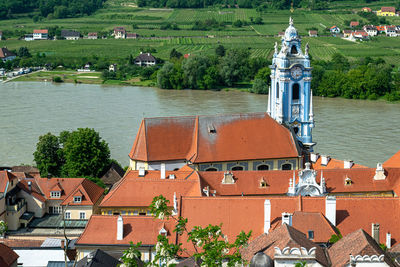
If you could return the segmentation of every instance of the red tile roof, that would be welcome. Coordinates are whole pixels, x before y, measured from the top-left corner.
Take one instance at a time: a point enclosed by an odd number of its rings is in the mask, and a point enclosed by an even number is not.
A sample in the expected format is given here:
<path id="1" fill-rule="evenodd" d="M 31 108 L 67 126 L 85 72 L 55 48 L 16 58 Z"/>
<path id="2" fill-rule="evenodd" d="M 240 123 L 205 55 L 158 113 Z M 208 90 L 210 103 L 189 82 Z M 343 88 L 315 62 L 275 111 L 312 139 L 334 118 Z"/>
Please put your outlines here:
<path id="1" fill-rule="evenodd" d="M 0 243 L 6 245 L 11 248 L 34 248 L 41 247 L 41 246 L 44 241 L 42 240 L 21 239 L 10 239 L 6 238 L 8 239 L 0 239 Z"/>
<path id="2" fill-rule="evenodd" d="M 396 8 L 394 7 L 381 7 L 381 12 L 390 12 L 395 13 L 396 12 Z"/>
<path id="3" fill-rule="evenodd" d="M 216 190 L 216 196 L 238 196 L 243 195 L 247 196 L 260 195 L 266 196 L 269 195 L 285 195 L 288 191 L 289 181 L 295 173 L 296 177 L 296 181 L 298 181 L 298 171 L 286 171 L 279 170 L 275 171 L 232 171 L 235 182 L 234 184 L 222 184 L 222 180 L 224 176 L 224 172 L 199 172 L 202 188 L 209 186 L 211 191 Z M 325 180 L 327 191 L 332 194 L 364 192 L 394 192 L 400 196 L 400 168 L 385 168 L 386 180 L 374 180 L 375 172 L 375 168 L 353 168 L 351 169 L 335 169 L 317 170 L 316 181 L 320 183 L 321 173 Z M 346 178 L 351 179 L 351 184 L 347 186 L 345 182 Z M 261 179 L 266 183 L 266 187 L 260 187 Z"/>
<path id="4" fill-rule="evenodd" d="M 351 27 L 358 26 L 359 24 L 359 22 L 357 21 L 351 21 L 350 24 Z"/>
<path id="5" fill-rule="evenodd" d="M 390 158 L 385 162 L 384 161 L 383 166 L 384 168 L 391 167 L 396 168 L 400 168 L 400 150 L 397 152 Z"/>
<path id="6" fill-rule="evenodd" d="M 160 231 L 163 227 L 168 233 L 167 237 L 173 240 L 175 235 L 173 232 L 174 226 L 174 222 L 164 221 L 156 219 L 152 217 L 143 217 L 123 216 L 123 240 L 117 240 L 117 222 L 118 216 L 92 215 L 84 231 L 75 244 L 79 246 L 87 244 L 92 245 L 127 245 L 128 247 L 131 240 L 133 243 L 142 242 L 142 245 L 155 245 L 157 242 L 157 237 Z"/>
<path id="7" fill-rule="evenodd" d="M 384 255 L 384 259 L 388 266 L 397 266 L 391 261 L 391 257 L 384 251 L 380 247 L 371 236 L 361 229 L 359 229 L 345 236 L 330 247 L 328 251 L 333 266 L 348 266 L 350 259 L 349 255 L 355 256 L 359 255 L 363 256 L 368 255 L 368 256 L 377 255 L 377 256 Z"/>
<path id="8" fill-rule="evenodd" d="M 372 9 L 368 7 L 364 7 L 363 9 L 362 7 L 362 11 L 367 12 L 372 12 Z"/>
<path id="9" fill-rule="evenodd" d="M 104 191 L 105 190 L 93 182 L 87 179 L 83 179 L 81 183 L 73 190 L 71 191 L 69 195 L 67 195 L 61 205 L 65 205 L 69 204 L 71 206 L 88 206 L 95 205 L 103 195 Z M 81 196 L 81 202 L 77 203 L 74 202 L 74 196 Z"/>
<path id="10" fill-rule="evenodd" d="M 31 195 L 37 199 L 42 202 L 45 202 L 46 200 L 45 196 L 44 195 L 41 191 L 38 185 L 35 180 L 36 179 L 23 179 L 25 180 L 21 180 L 18 184 L 18 188 L 19 186 L 22 190 Z M 31 182 L 31 187 L 29 188 L 28 182 Z"/>
<path id="11" fill-rule="evenodd" d="M 120 181 L 104 198 L 99 207 L 140 207 L 149 206 L 155 196 L 162 195 L 170 201 L 169 203 L 172 207 L 174 194 L 175 192 L 178 199 L 181 196 L 201 196 L 200 185 L 198 174 L 192 170 L 190 171 L 166 171 L 166 179 L 164 180 L 160 179 L 161 175 L 161 171 L 146 171 L 146 175 L 143 177 L 139 177 L 139 171 L 131 171 L 123 178 Z M 175 175 L 175 179 L 169 179 L 170 174 Z"/>
<path id="12" fill-rule="evenodd" d="M 311 163 L 312 165 L 312 169 L 318 170 L 329 169 L 344 169 L 344 162 L 343 160 L 339 160 L 334 158 L 330 158 L 327 165 L 322 165 L 322 160 L 320 156 L 317 161 L 315 163 Z M 358 164 L 353 164 L 351 168 L 368 168 L 368 167 Z M 346 30 L 344 32 L 348 33 L 346 31 Z"/>
<path id="13" fill-rule="evenodd" d="M 250 113 L 248 114 L 241 114 L 206 116 L 173 117 L 165 118 L 148 118 L 143 120 L 129 156 L 132 160 L 147 161 L 176 160 L 188 160 L 194 163 L 226 161 L 278 158 L 291 158 L 300 156 L 295 141 L 289 130 L 275 121 L 265 113 Z"/>
<path id="14" fill-rule="evenodd" d="M 37 33 L 46 34 L 48 33 L 48 30 L 46 29 L 42 29 L 38 30 L 34 30 L 33 33 Z"/>
<path id="15" fill-rule="evenodd" d="M 19 257 L 12 249 L 5 245 L 1 243 L 0 244 L 0 266 L 8 267 L 9 266 L 14 266 L 13 264 L 16 262 Z"/>
<path id="16" fill-rule="evenodd" d="M 6 171 L 0 171 L 0 192 L 5 193 L 6 193 L 7 187 L 10 182 L 17 179 L 17 177 L 10 172 Z"/>
<path id="17" fill-rule="evenodd" d="M 243 258 L 249 262 L 254 255 L 261 250 L 265 254 L 274 259 L 275 246 L 281 249 L 286 247 L 295 248 L 299 248 L 304 247 L 308 250 L 314 247 L 316 248 L 316 260 L 324 266 L 329 266 L 324 250 L 319 246 L 313 242 L 307 239 L 304 233 L 301 232 L 294 227 L 291 227 L 285 224 L 275 229 L 268 234 L 262 234 L 258 236 L 251 242 L 249 244 L 247 248 L 242 249 L 241 253 Z"/>

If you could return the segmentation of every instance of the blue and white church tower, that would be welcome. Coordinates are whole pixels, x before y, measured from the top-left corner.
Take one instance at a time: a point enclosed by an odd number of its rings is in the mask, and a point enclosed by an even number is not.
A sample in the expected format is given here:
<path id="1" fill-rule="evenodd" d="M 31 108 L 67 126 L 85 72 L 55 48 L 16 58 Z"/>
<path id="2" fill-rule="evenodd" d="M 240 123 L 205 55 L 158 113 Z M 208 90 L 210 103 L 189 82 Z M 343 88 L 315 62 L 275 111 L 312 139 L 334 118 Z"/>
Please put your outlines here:
<path id="1" fill-rule="evenodd" d="M 278 44 L 275 42 L 275 50 L 271 67 L 271 87 L 269 88 L 268 107 L 268 114 L 281 124 L 285 124 L 292 128 L 298 138 L 309 151 L 312 151 L 313 142 L 312 141 L 312 129 L 314 126 L 314 119 L 312 103 L 311 80 L 311 72 L 310 61 L 308 53 L 309 48 L 307 43 L 304 53 L 301 49 L 301 40 L 296 29 L 293 25 L 293 19 L 290 17 L 289 25 L 282 40 L 281 48 L 278 52 Z"/>

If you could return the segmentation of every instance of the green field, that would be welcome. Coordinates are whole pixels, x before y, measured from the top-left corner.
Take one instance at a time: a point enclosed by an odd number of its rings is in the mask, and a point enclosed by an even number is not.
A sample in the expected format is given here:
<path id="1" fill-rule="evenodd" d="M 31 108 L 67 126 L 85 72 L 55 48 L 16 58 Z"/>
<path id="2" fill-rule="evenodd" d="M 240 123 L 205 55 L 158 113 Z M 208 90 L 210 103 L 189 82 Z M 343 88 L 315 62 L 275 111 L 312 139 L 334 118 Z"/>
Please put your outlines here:
<path id="1" fill-rule="evenodd" d="M 166 60 L 172 47 L 183 53 L 212 53 L 217 45 L 221 44 L 228 48 L 249 48 L 253 57 L 271 57 L 274 42 L 279 40 L 277 33 L 284 30 L 288 25 L 289 15 L 294 18 L 295 26 L 303 37 L 303 45 L 310 42 L 310 53 L 314 59 L 329 59 L 332 54 L 338 52 L 354 60 L 358 58 L 368 56 L 384 58 L 387 62 L 399 65 L 400 60 L 400 38 L 379 37 L 367 42 L 355 43 L 333 37 L 307 38 L 307 29 L 314 27 L 318 29 L 321 34 L 325 34 L 324 29 L 333 25 L 343 28 L 345 21 L 353 19 L 362 20 L 355 12 L 360 10 L 365 5 L 357 6 L 351 1 L 341 1 L 331 5 L 333 10 L 325 11 L 319 11 L 295 10 L 292 14 L 289 10 L 271 11 L 259 13 L 254 9 L 241 9 L 237 8 L 225 9 L 218 8 L 196 9 L 163 9 L 137 8 L 134 1 L 109 0 L 104 7 L 91 16 L 76 18 L 48 20 L 44 19 L 35 24 L 31 18 L 36 12 L 14 19 L 1 21 L 0 30 L 4 32 L 10 31 L 18 34 L 29 33 L 34 29 L 58 26 L 63 29 L 72 29 L 77 30 L 84 34 L 88 32 L 110 32 L 116 26 L 125 26 L 129 32 L 137 32 L 142 38 L 135 40 L 118 40 L 112 39 L 68 41 L 64 40 L 54 41 L 38 41 L 28 42 L 12 37 L 5 41 L 0 41 L 2 47 L 6 46 L 11 49 L 17 49 L 22 46 L 27 46 L 32 54 L 44 53 L 49 57 L 88 58 L 95 56 L 102 57 L 116 61 L 127 58 L 130 54 L 135 55 L 145 48 L 153 47 L 156 51 L 155 55 Z M 227 23 L 222 30 L 198 31 L 190 30 L 195 21 L 202 21 L 212 19 Z M 248 25 L 238 28 L 233 27 L 232 23 L 237 20 L 248 21 L 259 16 L 263 17 L 264 25 Z M 383 1 L 364 4 L 376 11 L 382 5 L 388 6 L 394 5 L 397 1 Z M 160 26 L 167 22 L 176 23 L 181 30 L 161 30 Z M 400 17 L 386 18 L 392 24 L 400 25 Z M 132 29 L 134 24 L 139 29 Z"/>

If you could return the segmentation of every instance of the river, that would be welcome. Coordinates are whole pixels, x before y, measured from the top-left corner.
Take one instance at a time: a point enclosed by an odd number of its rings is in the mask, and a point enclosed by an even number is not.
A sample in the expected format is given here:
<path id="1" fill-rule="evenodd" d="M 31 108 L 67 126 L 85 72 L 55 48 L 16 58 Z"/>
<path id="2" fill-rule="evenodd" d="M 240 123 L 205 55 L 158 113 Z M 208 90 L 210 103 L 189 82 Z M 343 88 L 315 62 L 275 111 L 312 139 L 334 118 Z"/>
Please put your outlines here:
<path id="1" fill-rule="evenodd" d="M 235 91 L 206 91 L 184 90 L 179 91 L 140 87 L 133 87 L 42 83 L 36 82 L 12 82 L 0 85 L 0 166 L 23 164 L 33 164 L 33 154 L 39 136 L 48 132 L 58 135 L 60 131 L 86 127 L 94 128 L 109 144 L 111 155 L 124 166 L 128 165 L 128 155 L 143 117 L 231 113 L 259 112 L 266 110 L 267 96 Z M 317 142 L 316 152 L 341 159 L 352 159 L 356 163 L 373 167 L 378 162 L 383 162 L 400 149 L 399 137 L 400 133 L 400 104 L 393 104 L 380 101 L 350 100 L 338 98 L 334 99 L 314 97 L 314 110 L 316 125 L 313 132 L 313 139 Z"/>

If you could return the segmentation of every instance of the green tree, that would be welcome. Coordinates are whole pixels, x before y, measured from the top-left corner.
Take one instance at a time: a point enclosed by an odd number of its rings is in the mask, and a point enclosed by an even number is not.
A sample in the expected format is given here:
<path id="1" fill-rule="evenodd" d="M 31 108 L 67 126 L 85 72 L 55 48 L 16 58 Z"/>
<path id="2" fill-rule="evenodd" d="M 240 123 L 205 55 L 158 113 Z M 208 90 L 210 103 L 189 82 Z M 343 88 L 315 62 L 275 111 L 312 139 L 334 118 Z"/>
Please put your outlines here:
<path id="1" fill-rule="evenodd" d="M 176 58 L 174 59 L 179 59 L 183 56 L 182 53 L 178 52 L 175 48 L 173 48 L 170 53 L 170 59 Z"/>
<path id="2" fill-rule="evenodd" d="M 218 45 L 215 50 L 215 54 L 220 57 L 226 56 L 225 55 L 225 51 L 226 53 L 225 47 L 222 45 Z"/>
<path id="3" fill-rule="evenodd" d="M 185 85 L 188 87 L 186 88 L 195 89 L 202 88 L 202 82 L 203 78 L 206 73 L 207 68 L 211 66 L 211 64 L 210 60 L 207 56 L 199 55 L 194 55 L 183 61 L 182 68 L 183 69 Z"/>
<path id="4" fill-rule="evenodd" d="M 268 94 L 268 85 L 266 81 L 264 79 L 256 78 L 253 83 L 253 85 L 251 89 L 250 88 L 250 92 L 258 94 Z"/>
<path id="5" fill-rule="evenodd" d="M 48 132 L 47 134 L 40 136 L 37 144 L 36 145 L 36 150 L 33 154 L 36 165 L 39 170 L 42 177 L 45 177 L 50 174 L 54 176 L 59 176 L 60 172 L 63 162 L 62 154 L 60 144 L 58 137 Z"/>
<path id="6" fill-rule="evenodd" d="M 27 47 L 20 47 L 18 50 L 17 55 L 20 57 L 31 57 L 31 55 Z"/>
<path id="7" fill-rule="evenodd" d="M 243 49 L 230 49 L 222 59 L 220 70 L 220 74 L 223 81 L 225 85 L 232 86 L 236 82 L 245 78 L 249 75 L 250 70 L 249 68 L 249 64 L 248 60 L 250 55 L 250 51 Z"/>
<path id="8" fill-rule="evenodd" d="M 62 169 L 62 172 L 69 177 L 99 177 L 110 165 L 110 151 L 107 143 L 103 140 L 101 138 L 98 132 L 93 129 L 87 128 L 78 128 L 77 130 L 70 133 L 66 139 L 64 144 L 63 151 L 65 159 L 65 163 Z"/>

